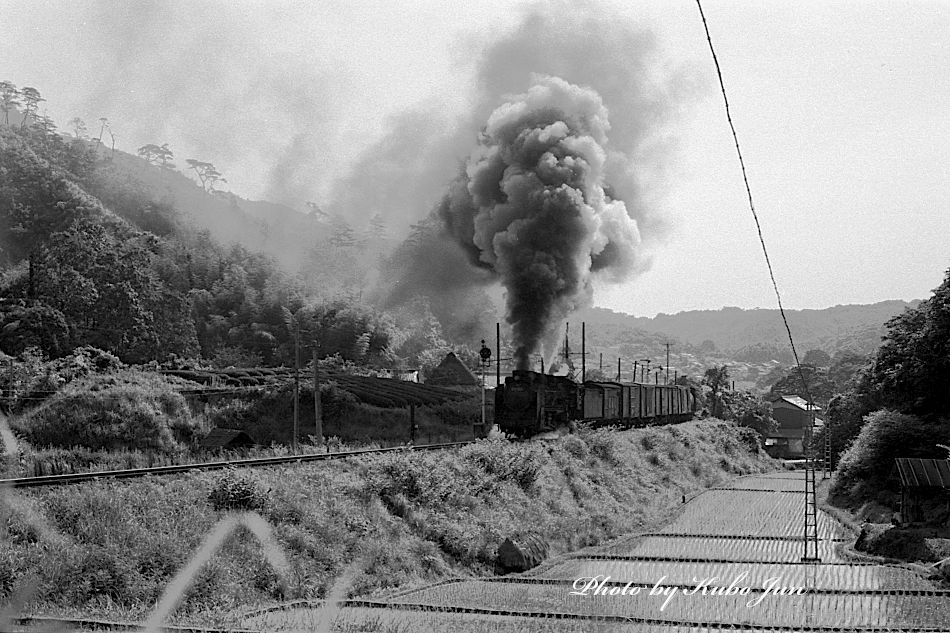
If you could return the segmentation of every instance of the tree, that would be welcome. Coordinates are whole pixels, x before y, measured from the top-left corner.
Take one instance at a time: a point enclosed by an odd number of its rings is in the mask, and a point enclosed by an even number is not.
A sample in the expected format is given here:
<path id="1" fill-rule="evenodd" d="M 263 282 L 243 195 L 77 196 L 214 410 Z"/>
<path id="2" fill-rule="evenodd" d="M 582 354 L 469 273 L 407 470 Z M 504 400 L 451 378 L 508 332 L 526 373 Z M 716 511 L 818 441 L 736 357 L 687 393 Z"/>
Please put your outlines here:
<path id="1" fill-rule="evenodd" d="M 338 248 L 348 248 L 356 245 L 356 238 L 353 230 L 343 217 L 334 214 L 332 222 L 332 233 L 328 243 Z"/>
<path id="2" fill-rule="evenodd" d="M 772 407 L 769 402 L 749 391 L 723 391 L 721 395 L 727 419 L 735 420 L 739 424 L 753 429 L 763 438 L 767 437 L 778 428 L 778 423 L 772 416 Z"/>
<path id="3" fill-rule="evenodd" d="M 770 394 L 773 397 L 788 395 L 796 395 L 808 400 L 809 398 L 818 405 L 824 407 L 837 390 L 836 385 L 829 378 L 826 372 L 810 365 L 802 364 L 800 372 L 798 367 L 792 367 L 788 369 L 786 374 L 771 387 Z M 804 376 L 807 389 L 802 383 L 802 374 Z"/>
<path id="4" fill-rule="evenodd" d="M 931 419 L 950 414 L 950 402 L 947 397 L 950 380 L 950 269 L 943 282 L 929 299 L 886 322 L 887 331 L 869 372 L 869 387 L 871 394 L 881 406 Z"/>
<path id="5" fill-rule="evenodd" d="M 87 127 L 84 121 L 78 117 L 73 117 L 68 124 L 72 128 L 76 139 L 84 139 L 88 134 Z"/>
<path id="6" fill-rule="evenodd" d="M 818 367 L 828 367 L 831 363 L 831 358 L 829 354 L 819 349 L 812 349 L 807 351 L 802 359 L 802 364 L 806 364 Z"/>
<path id="7" fill-rule="evenodd" d="M 173 156 L 173 152 L 168 148 L 168 144 L 166 143 L 160 146 L 155 144 L 147 144 L 140 147 L 137 151 L 138 155 L 144 159 L 148 164 L 157 164 L 164 168 L 170 168 L 174 166 L 170 162 Z"/>
<path id="8" fill-rule="evenodd" d="M 208 162 L 199 161 L 195 159 L 187 159 L 186 162 L 191 170 L 195 172 L 204 190 L 210 193 L 214 192 L 214 185 L 219 182 L 228 182 L 222 176 L 212 163 Z"/>
<path id="9" fill-rule="evenodd" d="M 20 98 L 22 99 L 23 111 L 23 117 L 21 121 L 21 128 L 25 127 L 30 117 L 35 118 L 37 114 L 39 103 L 46 101 L 41 96 L 37 89 L 30 87 L 25 87 L 20 90 Z"/>
<path id="10" fill-rule="evenodd" d="M 9 126 L 9 114 L 11 110 L 15 110 L 20 104 L 19 98 L 20 94 L 15 85 L 7 81 L 2 81 L 0 84 L 0 106 L 4 113 L 4 123 Z"/>
<path id="11" fill-rule="evenodd" d="M 370 227 L 369 234 L 372 239 L 381 239 L 387 236 L 387 229 L 385 219 L 381 213 L 377 212 L 370 220 Z"/>
<path id="12" fill-rule="evenodd" d="M 728 366 L 724 365 L 707 369 L 702 382 L 710 388 L 711 412 L 712 417 L 722 418 L 725 414 L 725 408 L 722 395 L 729 387 L 729 377 Z"/>
<path id="13" fill-rule="evenodd" d="M 100 133 L 97 139 L 93 139 L 101 144 L 102 144 L 103 135 L 106 128 L 109 124 L 109 120 L 105 117 L 101 117 L 97 120 L 100 122 Z"/>

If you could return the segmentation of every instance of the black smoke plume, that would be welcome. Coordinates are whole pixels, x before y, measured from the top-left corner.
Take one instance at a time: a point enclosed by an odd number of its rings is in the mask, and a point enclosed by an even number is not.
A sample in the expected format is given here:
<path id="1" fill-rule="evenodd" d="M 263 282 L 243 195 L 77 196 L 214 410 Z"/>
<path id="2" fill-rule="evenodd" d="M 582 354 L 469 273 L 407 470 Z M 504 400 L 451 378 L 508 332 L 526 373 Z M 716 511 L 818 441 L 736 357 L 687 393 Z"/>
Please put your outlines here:
<path id="1" fill-rule="evenodd" d="M 623 202 L 607 194 L 605 179 L 609 161 L 626 160 L 622 153 L 608 151 L 608 113 L 598 93 L 553 76 L 536 76 L 532 88 L 500 105 L 492 113 L 466 166 L 465 173 L 451 188 L 439 209 L 449 233 L 456 239 L 476 266 L 491 270 L 506 289 L 506 318 L 512 327 L 517 367 L 529 368 L 531 355 L 539 351 L 551 353 L 560 323 L 572 311 L 591 304 L 593 275 L 609 273 L 613 279 L 624 279 L 634 268 L 636 251 L 640 241 L 638 228 Z"/>

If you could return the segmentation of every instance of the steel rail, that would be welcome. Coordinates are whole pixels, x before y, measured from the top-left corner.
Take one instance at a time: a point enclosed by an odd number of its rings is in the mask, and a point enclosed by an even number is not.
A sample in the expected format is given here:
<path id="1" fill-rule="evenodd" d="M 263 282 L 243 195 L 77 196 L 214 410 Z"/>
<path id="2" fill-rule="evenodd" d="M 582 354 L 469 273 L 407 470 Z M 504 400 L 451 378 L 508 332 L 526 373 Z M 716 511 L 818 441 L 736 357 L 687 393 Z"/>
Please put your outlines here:
<path id="1" fill-rule="evenodd" d="M 472 441 L 436 444 L 414 445 L 325 453 L 268 457 L 174 465 L 92 472 L 5 479 L 0 480 L 0 487 L 24 488 L 35 487 L 65 485 L 103 479 L 117 479 L 141 477 L 151 475 L 167 475 L 184 473 L 196 470 L 200 471 L 236 468 L 258 467 L 323 461 L 368 455 L 403 451 L 440 450 L 460 447 L 473 443 Z"/>

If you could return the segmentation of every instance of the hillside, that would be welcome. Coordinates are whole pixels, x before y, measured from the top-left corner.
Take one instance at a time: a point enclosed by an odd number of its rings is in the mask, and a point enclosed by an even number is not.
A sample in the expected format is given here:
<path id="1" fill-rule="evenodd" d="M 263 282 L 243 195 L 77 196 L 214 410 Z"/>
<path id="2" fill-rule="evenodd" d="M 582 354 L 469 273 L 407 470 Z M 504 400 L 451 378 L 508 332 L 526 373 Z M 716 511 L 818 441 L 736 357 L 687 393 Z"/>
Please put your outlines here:
<path id="1" fill-rule="evenodd" d="M 681 497 L 728 481 L 739 475 L 773 470 L 777 464 L 756 447 L 747 432 L 729 423 L 709 419 L 675 426 L 619 432 L 603 429 L 565 437 L 546 445 L 488 440 L 455 451 L 395 453 L 306 465 L 116 481 L 103 480 L 79 486 L 42 489 L 30 495 L 34 514 L 14 513 L 10 519 L 11 540 L 0 543 L 0 556 L 11 564 L 0 567 L 0 591 L 31 575 L 36 578 L 36 592 L 22 595 L 27 610 L 129 620 L 147 617 L 175 571 L 189 560 L 204 537 L 232 510 L 255 510 L 289 566 L 282 578 L 250 535 L 232 536 L 197 577 L 174 621 L 234 628 L 234 616 L 277 600 L 324 597 L 335 580 L 350 567 L 353 593 L 368 594 L 463 575 L 492 575 L 498 546 L 508 537 L 535 535 L 549 543 L 551 555 L 601 543 L 636 530 L 649 530 L 681 507 Z M 50 526 L 69 538 L 46 538 Z M 98 519 L 87 520 L 91 507 Z"/>
<path id="2" fill-rule="evenodd" d="M 775 309 L 744 309 L 733 307 L 726 307 L 719 310 L 688 311 L 670 315 L 660 314 L 653 318 L 637 317 L 595 307 L 579 314 L 577 320 L 585 320 L 589 327 L 615 329 L 638 330 L 648 334 L 666 336 L 689 345 L 711 349 L 708 340 L 720 351 L 733 354 L 752 347 L 774 347 L 785 351 L 788 347 L 788 338 L 779 311 Z M 864 354 L 873 352 L 879 345 L 886 321 L 920 302 L 893 300 L 865 305 L 841 305 L 823 309 L 785 310 L 798 349 L 802 352 L 816 347 L 830 353 L 848 349 Z"/>

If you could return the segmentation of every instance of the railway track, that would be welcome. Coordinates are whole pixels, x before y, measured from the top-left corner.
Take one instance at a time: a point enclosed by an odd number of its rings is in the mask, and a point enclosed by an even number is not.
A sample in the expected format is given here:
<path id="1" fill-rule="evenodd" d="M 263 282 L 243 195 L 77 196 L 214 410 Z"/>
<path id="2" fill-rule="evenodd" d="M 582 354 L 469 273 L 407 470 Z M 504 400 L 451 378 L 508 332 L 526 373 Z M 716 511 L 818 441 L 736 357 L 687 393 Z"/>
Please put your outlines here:
<path id="1" fill-rule="evenodd" d="M 4 479 L 0 479 L 0 488 L 24 488 L 66 485 L 104 479 L 120 479 L 140 477 L 179 474 L 197 470 L 202 471 L 230 468 L 248 468 L 324 461 L 369 455 L 410 450 L 414 451 L 441 450 L 461 447 L 473 443 L 470 441 L 435 444 L 416 445 L 315 454 L 256 458 L 188 464 L 117 470 Z"/>

